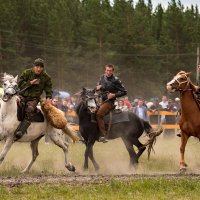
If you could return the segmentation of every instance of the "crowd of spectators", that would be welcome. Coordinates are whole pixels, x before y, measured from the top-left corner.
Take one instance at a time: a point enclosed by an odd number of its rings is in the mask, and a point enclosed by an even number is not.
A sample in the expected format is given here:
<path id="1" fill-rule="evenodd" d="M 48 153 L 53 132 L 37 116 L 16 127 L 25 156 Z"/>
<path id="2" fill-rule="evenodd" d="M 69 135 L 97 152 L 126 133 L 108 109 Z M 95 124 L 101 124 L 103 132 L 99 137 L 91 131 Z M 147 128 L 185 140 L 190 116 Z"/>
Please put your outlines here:
<path id="1" fill-rule="evenodd" d="M 133 112 L 141 118 L 146 121 L 150 121 L 150 119 L 148 113 L 149 112 L 154 113 L 152 114 L 158 115 L 160 111 L 164 111 L 177 112 L 177 115 L 175 120 L 177 121 L 179 116 L 178 113 L 179 111 L 180 113 L 180 100 L 177 96 L 175 99 L 168 99 L 168 97 L 164 95 L 161 99 L 157 98 L 152 98 L 148 101 L 143 98 L 137 98 L 132 101 L 134 102 L 129 101 L 128 97 L 122 98 L 116 101 L 116 107 L 117 109 L 121 109 L 123 111 L 129 111 Z M 157 123 L 166 123 L 166 120 L 167 116 L 163 115 L 161 115 L 159 120 L 156 116 L 154 122 L 157 121 Z M 153 121 L 153 115 L 151 118 L 152 118 Z"/>
<path id="2" fill-rule="evenodd" d="M 161 115 L 159 119 L 156 115 L 159 115 L 159 112 L 162 111 L 179 112 L 180 110 L 180 99 L 178 98 L 172 99 L 168 99 L 168 97 L 164 95 L 162 98 L 152 98 L 148 101 L 143 98 L 136 98 L 131 102 L 127 96 L 118 99 L 115 103 L 115 108 L 124 111 L 128 111 L 133 112 L 141 118 L 146 121 L 148 121 L 151 123 L 159 123 L 163 124 L 166 123 L 166 120 L 168 116 L 162 115 Z M 66 98 L 53 97 L 52 104 L 59 109 L 64 112 L 65 116 L 67 117 L 69 121 L 74 121 L 75 115 L 75 110 L 77 106 L 77 98 L 74 96 L 70 96 Z M 149 112 L 154 114 L 153 116 L 152 114 L 151 119 L 148 113 Z M 176 117 L 175 121 L 177 121 L 179 116 L 178 114 L 174 117 Z"/>
<path id="3" fill-rule="evenodd" d="M 52 105 L 64 112 L 65 117 L 69 120 L 68 121 L 73 123 L 77 123 L 77 117 L 75 112 L 77 105 L 77 98 L 74 96 L 70 96 L 66 98 L 61 98 L 57 96 L 55 96 L 52 100 Z"/>
<path id="4" fill-rule="evenodd" d="M 77 104 L 77 102 L 76 97 L 72 96 L 70 96 L 66 98 L 60 98 L 56 96 L 56 98 L 55 96 L 52 100 L 52 104 L 59 109 L 65 113 L 68 112 L 75 111 Z"/>

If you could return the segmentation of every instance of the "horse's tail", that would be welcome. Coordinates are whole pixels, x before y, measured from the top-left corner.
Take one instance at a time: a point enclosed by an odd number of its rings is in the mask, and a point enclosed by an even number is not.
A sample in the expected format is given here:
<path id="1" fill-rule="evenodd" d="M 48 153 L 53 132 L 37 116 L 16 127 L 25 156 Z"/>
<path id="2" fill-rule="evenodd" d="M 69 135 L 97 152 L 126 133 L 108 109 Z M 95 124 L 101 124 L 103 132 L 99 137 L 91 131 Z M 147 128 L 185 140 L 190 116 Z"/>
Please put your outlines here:
<path id="1" fill-rule="evenodd" d="M 73 143 L 74 143 L 80 140 L 81 139 L 77 136 L 79 135 L 74 134 L 72 130 L 70 130 L 70 128 L 66 125 L 62 130 L 65 134 L 69 136 L 73 141 Z"/>
<path id="2" fill-rule="evenodd" d="M 161 127 L 156 130 L 154 130 L 150 124 L 148 123 L 150 122 L 144 121 L 144 127 L 145 131 L 147 134 L 149 138 L 147 142 L 144 145 L 145 147 L 148 146 L 148 159 L 150 159 L 151 150 L 152 151 L 154 151 L 155 153 L 153 146 L 155 145 L 157 137 L 158 136 L 163 132 L 163 128 Z"/>

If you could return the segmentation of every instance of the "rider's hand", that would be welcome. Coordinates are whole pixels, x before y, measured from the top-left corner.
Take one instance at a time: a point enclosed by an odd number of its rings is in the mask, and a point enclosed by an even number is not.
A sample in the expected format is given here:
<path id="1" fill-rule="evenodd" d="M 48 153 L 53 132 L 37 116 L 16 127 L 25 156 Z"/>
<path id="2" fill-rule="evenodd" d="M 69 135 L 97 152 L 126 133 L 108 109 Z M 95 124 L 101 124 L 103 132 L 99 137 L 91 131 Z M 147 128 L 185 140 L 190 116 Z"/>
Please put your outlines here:
<path id="1" fill-rule="evenodd" d="M 108 93 L 107 98 L 110 99 L 114 98 L 115 96 L 116 95 L 112 93 Z"/>
<path id="2" fill-rule="evenodd" d="M 97 85 L 96 88 L 97 91 L 101 89 L 102 87 L 102 85 Z"/>
<path id="3" fill-rule="evenodd" d="M 40 79 L 34 79 L 31 81 L 30 82 L 31 85 L 35 85 L 40 83 Z"/>

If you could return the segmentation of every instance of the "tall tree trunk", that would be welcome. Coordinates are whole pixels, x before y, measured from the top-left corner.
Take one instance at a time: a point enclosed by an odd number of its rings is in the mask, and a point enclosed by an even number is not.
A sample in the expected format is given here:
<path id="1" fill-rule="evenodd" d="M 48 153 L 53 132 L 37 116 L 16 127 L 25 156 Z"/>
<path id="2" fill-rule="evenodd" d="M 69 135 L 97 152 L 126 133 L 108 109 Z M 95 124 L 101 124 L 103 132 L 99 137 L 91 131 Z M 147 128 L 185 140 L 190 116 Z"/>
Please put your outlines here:
<path id="1" fill-rule="evenodd" d="M 0 31 L 0 64 L 1 62 L 0 67 L 0 73 L 3 73 L 3 66 L 2 62 L 3 58 L 2 49 L 2 34 Z"/>
<path id="2" fill-rule="evenodd" d="M 2 51 L 2 33 L 0 31 L 0 60 L 4 59 L 3 58 L 2 53 L 1 49 Z"/>

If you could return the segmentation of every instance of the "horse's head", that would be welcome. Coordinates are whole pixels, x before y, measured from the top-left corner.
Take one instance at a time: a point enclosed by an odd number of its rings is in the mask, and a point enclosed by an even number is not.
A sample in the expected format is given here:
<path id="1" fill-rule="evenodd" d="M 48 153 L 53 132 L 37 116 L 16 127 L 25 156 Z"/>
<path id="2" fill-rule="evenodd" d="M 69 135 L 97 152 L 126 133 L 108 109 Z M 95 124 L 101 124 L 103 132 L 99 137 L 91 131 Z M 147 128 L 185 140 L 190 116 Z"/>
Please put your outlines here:
<path id="1" fill-rule="evenodd" d="M 13 95 L 17 94 L 18 90 L 17 80 L 18 76 L 15 77 L 6 73 L 5 72 L 2 78 L 3 84 L 3 89 L 4 93 L 2 99 L 3 101 L 7 102 Z"/>
<path id="2" fill-rule="evenodd" d="M 190 77 L 189 79 L 190 72 L 180 71 L 181 72 L 177 73 L 176 77 L 175 75 L 174 78 L 169 82 L 168 82 L 166 86 L 168 91 L 171 93 L 177 91 L 184 91 L 188 89 L 189 87 L 190 81 Z"/>
<path id="3" fill-rule="evenodd" d="M 95 94 L 95 90 L 93 89 L 94 90 L 90 89 L 83 88 L 81 89 L 83 90 L 75 95 L 79 95 L 80 97 L 80 103 L 86 106 L 88 110 L 89 109 L 92 113 L 96 108 L 97 106 L 96 99 L 98 96 L 99 95 Z"/>

